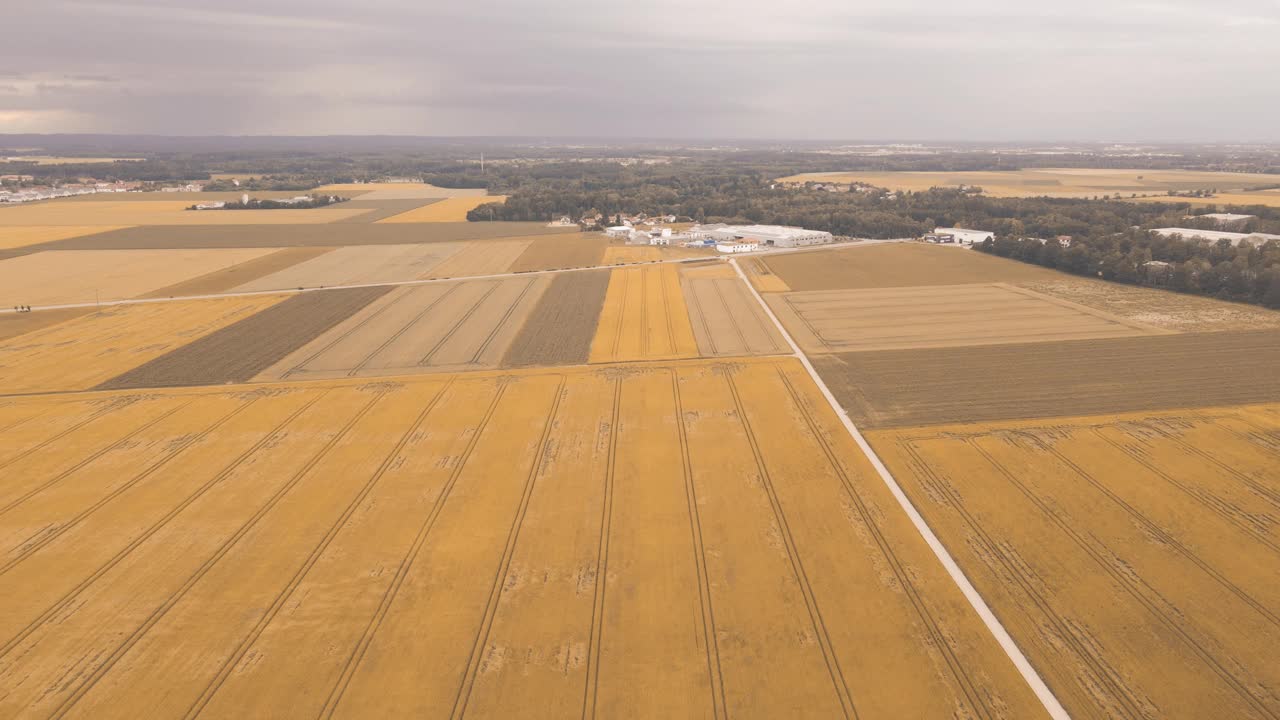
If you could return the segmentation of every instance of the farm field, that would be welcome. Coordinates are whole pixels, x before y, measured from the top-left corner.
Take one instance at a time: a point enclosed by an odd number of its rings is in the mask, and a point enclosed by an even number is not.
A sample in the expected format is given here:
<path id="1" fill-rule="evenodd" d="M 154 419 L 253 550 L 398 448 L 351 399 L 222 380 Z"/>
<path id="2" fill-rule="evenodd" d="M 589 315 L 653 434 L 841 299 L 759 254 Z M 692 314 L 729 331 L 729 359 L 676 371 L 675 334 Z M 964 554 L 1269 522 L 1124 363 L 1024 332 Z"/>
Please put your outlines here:
<path id="1" fill-rule="evenodd" d="M 358 197 L 362 200 L 391 200 L 436 199 L 463 197 L 478 197 L 485 196 L 487 191 L 483 189 L 459 188 L 444 188 L 422 183 L 350 183 L 348 184 L 335 184 L 320 186 L 310 191 L 314 193 L 329 193 L 349 197 Z"/>
<path id="2" fill-rule="evenodd" d="M 795 360 L 744 359 L 729 365 L 700 361 L 638 367 L 441 375 L 392 382 L 336 381 L 265 386 L 25 397 L 1 404 L 0 465 L 12 479 L 0 499 L 0 714 L 71 717 L 462 715 L 511 718 L 534 706 L 551 717 L 790 716 L 798 707 L 813 715 L 875 717 L 1039 717 L 1039 704 L 939 566 Z"/>
<path id="3" fill-rule="evenodd" d="M 432 269 L 429 276 L 445 278 L 505 273 L 521 254 L 534 242 L 534 238 L 510 238 L 508 239 L 470 242 Z"/>
<path id="4" fill-rule="evenodd" d="M 510 267 L 510 272 L 522 272 L 568 268 L 593 267 L 600 265 L 609 242 L 601 235 L 586 235 L 576 232 L 539 237 L 522 253 Z"/>
<path id="5" fill-rule="evenodd" d="M 259 258 L 270 253 L 270 249 L 220 249 L 216 250 L 169 250 L 151 251 L 129 250 L 91 252 L 49 251 L 0 260 L 0 307 L 22 304 L 40 306 L 133 298 L 170 285 Z"/>
<path id="6" fill-rule="evenodd" d="M 496 367 L 551 280 L 546 276 L 449 282 L 397 288 L 295 351 L 257 376 L 257 380 L 287 380 L 340 378 L 356 376 L 400 375 L 445 369 L 459 370 Z"/>
<path id="7" fill-rule="evenodd" d="M 87 235 L 118 229 L 112 226 L 30 226 L 6 227 L 0 226 L 0 250 L 17 248 Z"/>
<path id="8" fill-rule="evenodd" d="M 705 357 L 757 354 L 790 353 L 790 348 L 731 267 L 722 263 L 702 267 L 688 266 L 681 268 L 681 285 L 689 311 L 693 332 L 701 355 Z"/>
<path id="9" fill-rule="evenodd" d="M 1222 301 L 1205 297 L 1170 292 L 1061 274 L 1057 278 L 1016 283 L 1023 289 L 1090 307 L 1126 320 L 1173 331 L 1208 332 L 1280 328 L 1280 313 L 1256 306 Z"/>
<path id="10" fill-rule="evenodd" d="M 140 297 L 151 298 L 178 297 L 222 293 L 260 278 L 280 272 L 290 267 L 316 258 L 335 249 L 323 247 L 297 247 L 283 249 L 225 268 L 149 292 Z"/>
<path id="11" fill-rule="evenodd" d="M 855 290 L 819 291 L 772 294 L 767 297 L 772 308 L 806 352 L 822 353 L 1022 343 L 1148 335 L 1170 332 L 1143 325 L 1079 305 L 1008 285 L 997 283 Z"/>
<path id="12" fill-rule="evenodd" d="M 1263 718 L 1280 714 L 1280 698 L 1269 691 L 1280 679 L 1274 651 L 1280 641 L 1280 586 L 1275 581 L 1280 552 L 1274 519 L 1280 506 L 1273 479 L 1280 462 L 1280 404 L 912 428 L 869 433 L 869 439 L 932 526 L 1074 717 Z"/>
<path id="13" fill-rule="evenodd" d="M 777 275 L 772 270 L 764 260 L 759 258 L 745 258 L 739 261 L 739 265 L 743 270 L 749 281 L 759 293 L 778 292 L 787 292 L 791 290 L 790 286 Z"/>
<path id="14" fill-rule="evenodd" d="M 436 266 L 462 248 L 462 243 L 430 243 L 432 244 L 360 246 L 343 247 L 238 286 L 234 290 L 243 292 L 286 289 L 302 287 L 328 287 L 383 282 L 410 281 L 428 276 Z"/>
<path id="15" fill-rule="evenodd" d="M 0 341 L 4 340 L 91 313 L 92 308 L 71 308 L 56 310 L 45 310 L 29 313 L 6 313 L 0 314 Z"/>
<path id="16" fill-rule="evenodd" d="M 101 164 L 119 162 L 135 162 L 144 160 L 144 158 L 87 157 L 27 155 L 9 156 L 0 159 L 7 162 L 30 162 L 40 165 L 85 164 Z"/>
<path id="17" fill-rule="evenodd" d="M 1158 196 L 1133 198 L 1132 202 L 1148 202 L 1183 203 L 1196 206 L 1249 206 L 1260 205 L 1268 207 L 1280 207 L 1280 190 L 1263 190 L 1250 192 L 1221 192 L 1207 198 Z"/>
<path id="18" fill-rule="evenodd" d="M 948 172 L 859 172 L 811 173 L 780 178 L 778 182 L 860 182 L 893 190 L 920 191 L 935 187 L 980 186 L 985 194 L 997 197 L 1092 197 L 1096 195 L 1156 193 L 1217 188 L 1223 190 L 1242 189 L 1276 184 L 1275 175 L 1178 170 L 1038 168 L 1012 171 Z"/>
<path id="19" fill-rule="evenodd" d="M 323 208 L 319 210 L 361 210 L 359 214 L 341 218 L 335 222 L 355 224 L 371 223 L 421 207 L 439 201 L 435 199 L 422 199 L 376 200 L 353 199 Z"/>
<path id="20" fill-rule="evenodd" d="M 0 395 L 56 391 L 84 390 L 266 308 L 283 299 L 279 296 L 256 296 L 184 302 L 168 302 L 109 307 L 0 341 Z"/>
<path id="21" fill-rule="evenodd" d="M 842 353 L 812 358 L 817 370 L 856 423 L 871 428 L 1093 414 L 1280 401 L 1280 373 L 1275 372 L 1274 360 L 1280 352 L 1280 330 L 1178 334 L 1044 343 Z"/>
<path id="22" fill-rule="evenodd" d="M 553 277 L 519 332 L 513 340 L 503 360 L 503 366 L 508 367 L 587 364 L 609 283 L 610 272 L 605 270 L 557 274 Z"/>
<path id="23" fill-rule="evenodd" d="M 186 209 L 193 203 L 188 200 L 106 201 L 62 203 L 59 199 L 46 202 L 28 203 L 0 209 L 0 226 L 89 226 L 94 225 L 111 226 L 274 225 L 301 225 L 327 223 L 361 214 L 369 210 L 337 208 L 215 211 L 190 211 Z"/>
<path id="24" fill-rule="evenodd" d="M 658 247 L 654 246 L 642 246 L 610 245 L 605 249 L 601 264 L 606 265 L 656 261 L 663 259 Z"/>
<path id="25" fill-rule="evenodd" d="M 681 358 L 698 356 L 698 350 L 680 282 L 679 270 L 673 265 L 658 265 L 649 267 L 615 269 L 611 271 L 609 284 L 588 361 L 595 363 Z"/>
<path id="26" fill-rule="evenodd" d="M 883 288 L 1002 282 L 1012 283 L 1063 278 L 1063 274 L 1041 267 L 960 248 L 918 243 L 885 243 L 812 252 L 774 255 L 759 259 L 793 291 Z"/>
<path id="27" fill-rule="evenodd" d="M 506 196 L 451 197 L 377 221 L 386 224 L 403 223 L 466 222 L 468 212 L 483 204 L 505 202 Z"/>

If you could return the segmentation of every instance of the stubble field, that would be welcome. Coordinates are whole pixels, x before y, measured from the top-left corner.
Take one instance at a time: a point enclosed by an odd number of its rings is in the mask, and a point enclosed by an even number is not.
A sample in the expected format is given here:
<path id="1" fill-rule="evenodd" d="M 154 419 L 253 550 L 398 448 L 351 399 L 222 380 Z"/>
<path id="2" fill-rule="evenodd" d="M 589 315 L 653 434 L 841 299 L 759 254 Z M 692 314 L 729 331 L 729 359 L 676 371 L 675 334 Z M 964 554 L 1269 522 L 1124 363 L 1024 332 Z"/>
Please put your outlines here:
<path id="1" fill-rule="evenodd" d="M 681 285 L 689 310 L 694 335 L 701 355 L 707 357 L 760 354 L 789 353 L 790 349 L 783 338 L 730 266 L 719 263 L 702 267 L 681 267 Z"/>
<path id="2" fill-rule="evenodd" d="M 1061 274 L 1041 267 L 958 248 L 915 243 L 885 243 L 813 252 L 775 255 L 760 259 L 791 291 L 806 291 L 906 287 L 971 283 L 1014 282 L 1059 279 Z"/>
<path id="3" fill-rule="evenodd" d="M 431 274 L 434 268 L 465 246 L 460 243 L 432 243 L 428 244 L 404 245 L 355 246 L 339 248 L 236 287 L 235 291 L 246 292 L 304 287 L 308 288 L 417 280 Z"/>
<path id="4" fill-rule="evenodd" d="M 120 229 L 114 226 L 20 226 L 18 227 L 0 227 L 0 250 L 12 249 L 83 236 Z"/>
<path id="5" fill-rule="evenodd" d="M 0 226 L 89 226 L 93 225 L 116 226 L 148 225 L 154 226 L 229 225 L 299 225 L 328 223 L 366 213 L 368 209 L 343 209 L 339 207 L 322 209 L 232 210 L 188 211 L 191 201 L 170 199 L 138 201 L 90 201 L 66 203 L 56 200 L 38 203 L 26 203 L 7 208 L 0 208 Z"/>
<path id="6" fill-rule="evenodd" d="M 449 222 L 466 222 L 468 212 L 484 204 L 505 202 L 506 196 L 459 197 L 451 197 L 379 220 L 382 224 Z"/>
<path id="7" fill-rule="evenodd" d="M 509 267 L 510 272 L 523 272 L 569 268 L 594 267 L 600 265 L 609 242 L 602 236 L 572 232 L 538 237 Z"/>
<path id="8" fill-rule="evenodd" d="M 863 717 L 1039 717 L 1039 705 L 944 574 L 796 362 L 790 360 L 442 376 L 399 382 L 341 382 L 28 398 L 0 403 L 0 465 L 14 481 L 0 491 L 0 679 L 0 714 L 63 717 L 516 716 L 532 708 L 554 717 L 858 716 Z"/>

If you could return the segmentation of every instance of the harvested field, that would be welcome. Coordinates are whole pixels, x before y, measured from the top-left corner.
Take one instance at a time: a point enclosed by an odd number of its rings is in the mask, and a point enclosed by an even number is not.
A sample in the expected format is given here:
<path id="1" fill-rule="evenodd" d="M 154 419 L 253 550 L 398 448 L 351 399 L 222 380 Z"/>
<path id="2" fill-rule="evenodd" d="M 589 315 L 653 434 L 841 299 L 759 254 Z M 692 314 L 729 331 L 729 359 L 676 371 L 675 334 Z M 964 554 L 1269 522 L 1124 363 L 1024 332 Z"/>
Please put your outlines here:
<path id="1" fill-rule="evenodd" d="M 262 310 L 283 299 L 279 296 L 257 296 L 181 302 L 164 302 L 110 307 L 0 342 L 0 394 L 13 394 L 87 389 Z"/>
<path id="2" fill-rule="evenodd" d="M 791 350 L 747 288 L 730 267 L 718 265 L 713 267 L 686 270 L 681 273 L 681 284 L 688 307 L 693 331 L 701 356 L 715 356 L 784 353 L 790 354 Z"/>
<path id="3" fill-rule="evenodd" d="M 96 389 L 104 390 L 240 383 L 246 382 L 387 293 L 389 287 L 376 287 L 320 291 L 299 294 L 168 352 L 100 384 Z"/>
<path id="4" fill-rule="evenodd" d="M 43 306 L 134 298 L 160 288 L 252 260 L 271 253 L 269 249 L 221 249 L 213 250 L 110 251 L 90 252 L 52 251 L 11 258 L 0 262 L 0 307 L 21 304 Z"/>
<path id="5" fill-rule="evenodd" d="M 503 361 L 503 366 L 512 367 L 539 365 L 574 365 L 587 363 L 609 283 L 609 270 L 564 273 L 555 275 L 508 349 Z"/>
<path id="6" fill-rule="evenodd" d="M 183 200 L 186 207 L 199 202 L 218 201 L 240 201 L 245 191 L 190 192 L 145 191 L 147 192 L 135 192 L 113 193 L 109 195 L 94 194 L 71 196 L 50 201 L 61 204 L 74 203 L 91 203 L 110 202 L 114 203 L 131 202 L 164 202 L 171 203 Z M 259 199 L 288 199 L 299 196 L 299 191 L 251 191 L 251 197 Z"/>
<path id="7" fill-rule="evenodd" d="M 6 472 L 0 539 L 0 715 L 96 717 L 347 717 L 522 716 L 532 707 L 547 717 L 853 716 L 865 717 L 1040 717 L 1037 701 L 971 611 L 795 360 L 733 363 L 466 374 L 389 382 L 335 381 L 259 388 L 215 388 L 22 398 L 0 408 L 18 426 L 0 435 L 0 460 Z"/>
<path id="8" fill-rule="evenodd" d="M 1274 360 L 1280 356 L 1280 330 L 1173 335 L 977 347 L 848 353 L 812 358 L 819 373 L 856 422 L 869 428 L 1079 415 L 1280 401 L 1280 377 Z"/>
<path id="9" fill-rule="evenodd" d="M 64 203 L 59 200 L 36 203 L 25 203 L 12 207 L 0 209 L 0 226 L 66 225 L 75 226 L 127 226 L 142 225 L 165 226 L 218 225 L 298 225 L 328 223 L 368 211 L 362 210 L 325 209 L 230 210 L 188 211 L 191 201 L 169 199 L 141 201 L 107 201 Z"/>
<path id="10" fill-rule="evenodd" d="M 1020 282 L 1018 286 L 1039 293 L 1090 307 L 1127 320 L 1169 330 L 1184 332 L 1204 332 L 1264 329 L 1280 327 L 1280 312 L 1252 305 L 1227 302 L 1209 298 L 1083 278 L 1064 276 L 1054 280 Z"/>
<path id="11" fill-rule="evenodd" d="M 52 226 L 12 227 L 0 226 L 0 250 L 18 248 L 71 238 L 94 234 L 117 229 L 117 227 L 105 226 Z"/>
<path id="12" fill-rule="evenodd" d="M 1079 305 L 1004 284 L 970 284 L 860 290 L 818 291 L 769 295 L 768 302 L 793 337 L 808 352 L 822 353 L 1042 342 L 1162 334 L 1168 332 L 1110 315 Z"/>
<path id="13" fill-rule="evenodd" d="M 658 247 L 652 246 L 642 246 L 610 245 L 605 249 L 601 264 L 608 265 L 655 261 L 663 259 Z"/>
<path id="14" fill-rule="evenodd" d="M 43 310 L 38 312 L 24 313 L 6 313 L 0 314 L 0 342 L 30 332 L 66 321 L 93 312 L 87 308 L 72 308 L 57 310 Z"/>
<path id="15" fill-rule="evenodd" d="M 431 270 L 429 277 L 450 278 L 505 273 L 534 240 L 534 238 L 513 238 L 469 243 Z"/>
<path id="16" fill-rule="evenodd" d="M 336 221 L 340 223 L 371 223 L 440 201 L 436 199 L 371 200 L 355 199 L 321 209 L 328 210 L 344 209 L 349 210 L 361 210 L 361 214 L 345 217 Z"/>
<path id="17" fill-rule="evenodd" d="M 590 354 L 590 363 L 669 359 L 698 356 L 698 349 L 680 283 L 679 270 L 671 264 L 611 270 L 609 285 Z"/>
<path id="18" fill-rule="evenodd" d="M 1280 191 L 1272 190 L 1249 192 L 1226 192 L 1218 193 L 1211 197 L 1202 198 L 1190 197 L 1172 197 L 1165 195 L 1160 195 L 1130 199 L 1124 198 L 1133 202 L 1149 202 L 1180 204 L 1199 206 L 1217 206 L 1225 210 L 1229 206 L 1264 206 L 1273 208 L 1280 207 Z"/>
<path id="19" fill-rule="evenodd" d="M 537 238 L 511 266 L 509 271 L 520 272 L 599 266 L 608 243 L 603 236 L 574 232 Z"/>
<path id="20" fill-rule="evenodd" d="M 1061 279 L 1065 276 L 1055 271 L 1017 261 L 959 248 L 917 243 L 886 243 L 821 251 L 774 255 L 761 260 L 794 291 L 880 288 L 1001 282 L 1042 281 Z"/>
<path id="21" fill-rule="evenodd" d="M 372 223 L 335 223 L 301 226 L 277 225 L 243 226 L 238 227 L 209 225 L 183 228 L 180 232 L 166 227 L 135 227 L 84 237 L 39 244 L 25 249 L 29 251 L 48 250 L 163 249 L 190 248 L 272 248 L 306 246 L 338 247 L 343 246 L 432 243 L 534 236 L 563 236 L 578 239 L 580 232 L 569 233 L 537 223 L 439 223 L 404 225 Z"/>
<path id="22" fill-rule="evenodd" d="M 368 247 L 343 247 L 239 286 L 236 291 L 253 291 L 286 289 L 302 287 L 329 287 L 384 282 L 410 281 L 428 276 L 436 266 L 464 246 L 460 243 L 436 243 L 415 245 L 384 245 Z"/>
<path id="23" fill-rule="evenodd" d="M 487 191 L 483 189 L 465 188 L 444 188 L 422 183 L 353 183 L 321 186 L 309 192 L 316 193 L 331 193 L 343 196 L 357 196 L 362 200 L 380 200 L 439 199 L 448 198 L 485 196 Z"/>
<path id="24" fill-rule="evenodd" d="M 315 246 L 283 249 L 242 263 L 153 291 L 141 297 L 150 298 L 177 297 L 221 293 L 260 278 L 280 272 L 295 265 L 314 259 L 334 249 Z"/>
<path id="25" fill-rule="evenodd" d="M 25 162 L 40 165 L 85 164 L 106 164 L 118 162 L 136 162 L 144 160 L 144 158 L 83 157 L 23 155 L 21 156 L 11 156 L 0 158 L 0 162 Z"/>
<path id="26" fill-rule="evenodd" d="M 872 433 L 869 439 L 928 521 L 1073 717 L 1259 718 L 1280 716 L 1280 697 L 1269 690 L 1280 684 L 1276 650 L 1280 643 L 1280 585 L 1275 579 L 1280 562 L 1280 500 L 1274 480 L 1280 461 L 1280 405 L 1066 418 L 1014 423 L 970 424 Z"/>
<path id="27" fill-rule="evenodd" d="M 451 197 L 378 221 L 385 224 L 408 223 L 455 222 L 467 222 L 467 213 L 483 204 L 505 202 L 506 196 L 497 196 L 461 197 Z"/>
<path id="28" fill-rule="evenodd" d="M 1008 171 L 942 172 L 919 172 L 909 171 L 812 173 L 780 178 L 778 182 L 861 182 L 898 191 L 922 191 L 934 187 L 980 186 L 985 194 L 997 197 L 1091 197 L 1117 194 L 1165 193 L 1169 190 L 1191 190 L 1221 188 L 1225 190 L 1275 185 L 1275 175 L 1185 170 L 1055 168 L 1033 168 Z"/>
<path id="29" fill-rule="evenodd" d="M 740 266 L 758 292 L 762 293 L 773 292 L 787 292 L 791 290 L 790 286 L 777 275 L 772 270 L 766 262 L 758 258 L 747 258 L 739 261 Z"/>
<path id="30" fill-rule="evenodd" d="M 545 276 L 451 282 L 398 288 L 264 370 L 256 380 L 284 380 L 401 375 L 449 369 L 459 370 L 496 367 L 551 279 Z"/>

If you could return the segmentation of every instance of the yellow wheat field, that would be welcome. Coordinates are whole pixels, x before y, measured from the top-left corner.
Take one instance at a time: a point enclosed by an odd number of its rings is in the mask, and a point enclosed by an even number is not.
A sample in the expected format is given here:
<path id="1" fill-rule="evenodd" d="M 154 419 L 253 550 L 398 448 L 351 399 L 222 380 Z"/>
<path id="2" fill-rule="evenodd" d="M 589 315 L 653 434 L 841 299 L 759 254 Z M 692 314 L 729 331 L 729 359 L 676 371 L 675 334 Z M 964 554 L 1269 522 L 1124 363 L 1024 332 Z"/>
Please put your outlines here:
<path id="1" fill-rule="evenodd" d="M 1251 192 L 1221 192 L 1207 198 L 1156 196 L 1135 198 L 1135 202 L 1155 202 L 1184 203 L 1197 206 L 1213 205 L 1218 206 L 1237 205 L 1241 206 L 1260 205 L 1271 207 L 1280 207 L 1280 191 L 1274 190 Z"/>
<path id="2" fill-rule="evenodd" d="M 590 363 L 696 357 L 698 351 L 680 281 L 678 269 L 670 264 L 647 267 L 618 269 L 611 271 L 609 284 L 590 353 Z"/>
<path id="3" fill-rule="evenodd" d="M 320 209 L 242 210 L 216 210 L 194 211 L 186 210 L 196 201 L 184 200 L 77 201 L 72 199 L 25 204 L 0 209 L 0 226 L 120 226 L 143 225 L 238 225 L 261 224 L 308 224 L 327 223 L 368 212 L 367 208 L 344 209 L 340 206 Z"/>
<path id="4" fill-rule="evenodd" d="M 11 338 L 0 343 L 0 395 L 5 394 L 87 389 L 205 335 L 251 315 L 281 300 L 283 296 L 255 296 L 185 302 L 165 302 L 106 307 L 97 312 Z"/>
<path id="5" fill-rule="evenodd" d="M 326 185 L 315 188 L 311 193 L 330 193 L 345 196 L 356 197 L 361 200 L 402 200 L 484 196 L 487 192 L 483 189 L 459 188 L 445 188 L 423 183 L 351 183 Z"/>
<path id="6" fill-rule="evenodd" d="M 796 361 L 751 361 L 472 374 L 407 379 L 25 397 L 0 402 L 0 616 L 0 716 L 95 717 L 518 717 L 652 718 L 657 717 L 1041 717 L 1036 700 L 937 563 Z"/>
<path id="7" fill-rule="evenodd" d="M 0 250 L 11 249 L 109 231 L 119 229 L 123 226 L 38 226 L 22 227 L 0 226 Z"/>
<path id="8" fill-rule="evenodd" d="M 196 250 L 112 250 L 90 251 L 45 251 L 0 261 L 0 307 L 21 304 L 36 306 L 92 302 L 133 298 L 173 284 L 261 257 L 275 251 L 270 248 L 229 248 Z"/>
<path id="9" fill-rule="evenodd" d="M 870 433 L 871 442 L 1074 718 L 1157 717 L 1169 718 L 1272 717 L 1280 712 L 1280 698 L 1267 690 L 1280 682 L 1275 652 L 1280 645 L 1280 537 L 1273 518 L 1280 516 L 1280 495 L 1274 482 L 1280 462 L 1280 404 L 934 427 Z"/>
<path id="10" fill-rule="evenodd" d="M 381 223 L 420 223 L 443 222 L 466 222 L 468 211 L 487 203 L 504 203 L 507 196 L 450 197 L 376 222 Z"/>

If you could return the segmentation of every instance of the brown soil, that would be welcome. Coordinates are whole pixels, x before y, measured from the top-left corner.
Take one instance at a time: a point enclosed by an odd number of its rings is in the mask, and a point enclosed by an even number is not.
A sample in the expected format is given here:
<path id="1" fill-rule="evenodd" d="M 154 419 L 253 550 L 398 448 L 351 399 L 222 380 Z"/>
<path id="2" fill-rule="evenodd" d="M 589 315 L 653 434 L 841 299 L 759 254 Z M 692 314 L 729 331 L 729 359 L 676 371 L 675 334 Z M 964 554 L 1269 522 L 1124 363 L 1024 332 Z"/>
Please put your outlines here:
<path id="1" fill-rule="evenodd" d="M 521 272 L 586 267 L 593 267 L 601 264 L 608 242 L 603 236 L 575 233 L 536 239 L 511 266 L 511 272 Z"/>
<path id="2" fill-rule="evenodd" d="M 332 251 L 335 248 L 319 247 L 315 248 L 302 247 L 286 249 L 227 268 L 213 272 L 145 294 L 142 298 L 156 298 L 188 296 L 220 293 L 257 279 L 280 271 Z"/>
<path id="3" fill-rule="evenodd" d="M 1061 279 L 1063 274 L 1036 266 L 959 248 L 915 243 L 891 243 L 771 256 L 764 263 L 792 289 L 796 291 L 898 287 Z"/>
<path id="4" fill-rule="evenodd" d="M 1274 360 L 1280 356 L 1280 331 L 1254 331 L 1171 335 L 994 346 L 848 353 L 813 357 L 817 370 L 856 422 L 871 428 L 1109 413 L 1280 401 L 1280 377 Z"/>
<path id="5" fill-rule="evenodd" d="M 244 382 L 386 293 L 389 287 L 329 290 L 299 294 L 213 333 L 167 353 L 101 384 L 96 389 L 105 390 L 215 384 Z"/>
<path id="6" fill-rule="evenodd" d="M 7 313 L 0 316 L 0 342 L 15 337 L 90 313 L 93 309 L 87 308 L 72 308 L 57 310 L 48 310 L 26 313 Z"/>
<path id="7" fill-rule="evenodd" d="M 557 274 L 509 348 L 503 362 L 504 366 L 557 365 L 586 364 L 609 282 L 609 271 Z"/>

